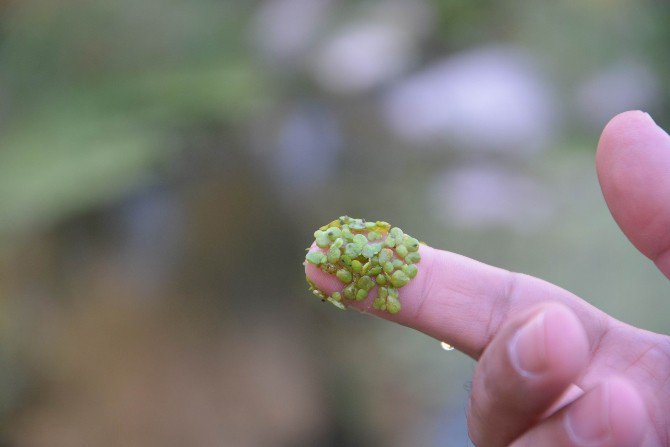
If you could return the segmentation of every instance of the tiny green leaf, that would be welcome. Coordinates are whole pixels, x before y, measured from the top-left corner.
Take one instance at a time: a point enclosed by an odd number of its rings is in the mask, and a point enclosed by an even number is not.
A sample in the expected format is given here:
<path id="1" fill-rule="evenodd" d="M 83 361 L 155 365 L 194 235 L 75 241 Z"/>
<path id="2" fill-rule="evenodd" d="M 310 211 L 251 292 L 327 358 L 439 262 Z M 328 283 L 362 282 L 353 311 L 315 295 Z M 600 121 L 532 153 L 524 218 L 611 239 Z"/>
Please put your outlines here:
<path id="1" fill-rule="evenodd" d="M 355 243 L 348 243 L 345 247 L 345 255 L 346 255 L 353 259 L 356 258 L 361 255 L 361 254 L 363 247 Z"/>
<path id="2" fill-rule="evenodd" d="M 370 231 L 367 236 L 367 239 L 370 241 L 374 241 L 381 238 L 381 236 L 378 232 L 374 231 Z"/>
<path id="3" fill-rule="evenodd" d="M 308 262 L 315 265 L 319 265 L 324 263 L 328 260 L 327 259 L 325 254 L 319 251 L 308 252 L 305 258 Z"/>
<path id="4" fill-rule="evenodd" d="M 333 264 L 339 261 L 341 254 L 339 249 L 331 247 L 328 252 L 327 254 L 327 258 L 328 262 Z"/>
<path id="5" fill-rule="evenodd" d="M 337 238 L 331 245 L 331 249 L 332 248 L 340 249 L 343 246 L 344 242 L 344 240 L 340 237 L 341 238 Z"/>
<path id="6" fill-rule="evenodd" d="M 396 270 L 391 276 L 390 281 L 392 285 L 396 288 L 400 288 L 407 284 L 408 283 L 410 279 L 403 271 L 399 270 Z"/>
<path id="7" fill-rule="evenodd" d="M 353 221 L 349 223 L 349 227 L 352 229 L 357 230 L 363 230 L 365 229 L 365 225 L 362 220 L 358 219 L 354 219 Z"/>
<path id="8" fill-rule="evenodd" d="M 397 314 L 400 311 L 401 307 L 400 301 L 395 297 L 389 295 L 386 301 L 386 309 L 389 313 L 393 314 Z"/>
<path id="9" fill-rule="evenodd" d="M 365 299 L 367 297 L 368 293 L 368 291 L 364 289 L 358 289 L 358 290 L 356 293 L 356 297 L 355 297 L 357 301 L 361 301 Z"/>
<path id="10" fill-rule="evenodd" d="M 416 238 L 409 237 L 403 241 L 403 245 L 406 247 L 409 252 L 414 252 L 418 251 L 419 247 L 419 242 Z"/>
<path id="11" fill-rule="evenodd" d="M 365 257 L 369 259 L 375 256 L 381 249 L 381 244 L 372 244 L 370 245 L 366 245 L 363 247 L 362 254 Z"/>
<path id="12" fill-rule="evenodd" d="M 405 261 L 409 263 L 414 264 L 418 263 L 421 259 L 419 252 L 412 252 L 414 253 L 410 253 L 405 257 Z"/>
<path id="13" fill-rule="evenodd" d="M 418 271 L 418 267 L 414 264 L 410 264 L 402 267 L 402 271 L 411 279 L 415 277 L 417 275 Z"/>
<path id="14" fill-rule="evenodd" d="M 383 264 L 392 260 L 393 258 L 393 252 L 390 248 L 385 248 L 380 251 L 379 256 L 379 264 Z"/>
<path id="15" fill-rule="evenodd" d="M 337 278 L 342 282 L 346 284 L 350 283 L 353 279 L 352 274 L 351 272 L 345 269 L 341 269 L 336 272 L 336 274 Z"/>
<path id="16" fill-rule="evenodd" d="M 358 288 L 367 290 L 368 291 L 374 287 L 376 283 L 372 280 L 370 276 L 364 275 L 359 278 L 356 284 Z"/>
<path id="17" fill-rule="evenodd" d="M 397 227 L 393 227 L 389 232 L 392 237 L 398 241 L 402 240 L 404 233 L 401 229 Z"/>
<path id="18" fill-rule="evenodd" d="M 353 243 L 358 245 L 362 247 L 368 244 L 368 240 L 365 235 L 361 234 L 356 234 L 353 238 Z"/>
<path id="19" fill-rule="evenodd" d="M 386 285 L 388 281 L 386 275 L 380 273 L 380 274 L 377 275 L 375 279 L 376 283 L 381 286 Z"/>
<path id="20" fill-rule="evenodd" d="M 326 300 L 335 306 L 342 310 L 346 310 L 346 308 L 343 303 L 341 303 L 339 299 L 335 299 L 332 295 L 330 298 L 329 296 Z"/>
<path id="21" fill-rule="evenodd" d="M 407 256 L 408 252 L 408 250 L 406 246 L 404 245 L 398 245 L 396 248 L 396 252 L 401 258 L 405 258 Z"/>
<path id="22" fill-rule="evenodd" d="M 325 233 L 319 237 L 315 240 L 317 246 L 321 248 L 326 248 L 330 246 L 330 240 L 326 234 Z"/>
<path id="23" fill-rule="evenodd" d="M 344 288 L 343 292 L 342 292 L 345 298 L 351 300 L 355 299 L 356 295 L 356 289 L 354 284 L 353 283 L 348 285 L 348 286 Z"/>
<path id="24" fill-rule="evenodd" d="M 342 233 L 340 229 L 336 227 L 331 227 L 333 228 L 329 228 L 326 232 L 327 235 L 331 241 L 335 241 L 337 238 L 341 237 L 341 233 Z"/>
<path id="25" fill-rule="evenodd" d="M 368 270 L 367 273 L 370 276 L 374 276 L 380 274 L 382 271 L 382 267 L 378 265 L 376 265 Z"/>

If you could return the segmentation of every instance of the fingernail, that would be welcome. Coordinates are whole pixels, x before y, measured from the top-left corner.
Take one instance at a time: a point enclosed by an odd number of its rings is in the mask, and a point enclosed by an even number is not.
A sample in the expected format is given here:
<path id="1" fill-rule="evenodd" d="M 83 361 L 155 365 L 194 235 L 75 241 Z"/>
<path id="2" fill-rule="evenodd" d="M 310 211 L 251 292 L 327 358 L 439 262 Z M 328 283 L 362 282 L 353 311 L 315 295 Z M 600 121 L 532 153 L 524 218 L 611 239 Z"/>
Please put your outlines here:
<path id="1" fill-rule="evenodd" d="M 666 131 L 657 124 L 649 113 L 642 111 L 640 111 L 653 125 L 662 131 L 664 132 Z"/>
<path id="2" fill-rule="evenodd" d="M 542 311 L 522 327 L 518 331 L 512 339 L 509 346 L 510 359 L 513 366 L 522 376 L 529 377 L 539 374 L 546 370 L 547 364 L 545 342 L 545 321 L 546 311 Z"/>
<path id="3" fill-rule="evenodd" d="M 640 112 L 649 120 L 653 123 L 655 124 L 655 122 L 649 113 L 641 110 L 638 112 Z"/>
<path id="4" fill-rule="evenodd" d="M 608 384 L 603 384 L 585 395 L 581 398 L 572 404 L 565 418 L 566 430 L 572 441 L 577 445 L 583 447 L 595 447 L 603 444 L 608 438 L 611 431 L 609 425 L 608 394 Z"/>

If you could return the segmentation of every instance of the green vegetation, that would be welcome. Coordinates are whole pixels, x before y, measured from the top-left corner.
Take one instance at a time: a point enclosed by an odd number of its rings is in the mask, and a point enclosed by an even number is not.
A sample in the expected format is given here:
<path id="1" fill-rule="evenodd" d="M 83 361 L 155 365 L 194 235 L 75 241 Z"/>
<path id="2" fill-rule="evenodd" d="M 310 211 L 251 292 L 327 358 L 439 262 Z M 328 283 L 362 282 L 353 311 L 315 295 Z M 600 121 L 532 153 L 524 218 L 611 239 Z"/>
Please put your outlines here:
<path id="1" fill-rule="evenodd" d="M 395 314 L 401 310 L 398 289 L 408 284 L 418 273 L 417 265 L 421 259 L 418 240 L 404 233 L 401 229 L 383 221 L 367 222 L 363 219 L 357 219 L 346 216 L 342 217 L 322 227 L 314 233 L 315 243 L 322 250 L 308 251 L 305 258 L 306 262 L 318 266 L 326 273 L 335 275 L 345 286 L 342 292 L 336 292 L 329 295 L 308 279 L 310 290 L 317 296 L 341 309 L 347 309 L 342 299 L 361 301 L 368 297 L 375 287 L 379 287 L 372 305 L 375 309 Z"/>

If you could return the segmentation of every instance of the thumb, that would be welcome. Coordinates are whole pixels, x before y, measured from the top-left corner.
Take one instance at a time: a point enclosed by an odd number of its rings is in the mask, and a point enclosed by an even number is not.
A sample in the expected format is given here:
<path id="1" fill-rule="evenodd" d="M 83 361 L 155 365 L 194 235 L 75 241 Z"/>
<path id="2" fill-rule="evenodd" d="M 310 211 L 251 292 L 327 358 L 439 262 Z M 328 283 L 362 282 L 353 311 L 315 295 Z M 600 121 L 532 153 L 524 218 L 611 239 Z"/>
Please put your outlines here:
<path id="1" fill-rule="evenodd" d="M 636 248 L 653 261 L 666 276 L 670 279 L 670 136 L 654 123 L 648 114 L 638 111 L 632 111 L 619 114 L 607 124 L 601 136 L 596 157 L 598 176 L 605 199 L 615 220 Z"/>

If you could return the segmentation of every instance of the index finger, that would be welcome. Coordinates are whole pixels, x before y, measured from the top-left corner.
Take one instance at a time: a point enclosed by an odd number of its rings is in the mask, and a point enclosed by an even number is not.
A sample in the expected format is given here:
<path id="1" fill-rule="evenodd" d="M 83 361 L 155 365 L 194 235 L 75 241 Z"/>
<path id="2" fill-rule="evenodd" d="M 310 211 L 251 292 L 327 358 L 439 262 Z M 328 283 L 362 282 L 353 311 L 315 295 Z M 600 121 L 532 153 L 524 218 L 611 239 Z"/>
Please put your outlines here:
<path id="1" fill-rule="evenodd" d="M 375 291 L 363 301 L 346 301 L 349 307 L 413 328 L 439 340 L 444 341 L 470 356 L 477 359 L 509 316 L 541 302 L 552 301 L 562 303 L 574 311 L 584 326 L 591 346 L 597 346 L 610 320 L 607 315 L 564 289 L 533 277 L 494 267 L 454 253 L 422 245 L 420 249 L 421 259 L 417 276 L 399 291 L 403 310 L 394 315 L 376 310 L 372 307 Z M 335 277 L 324 272 L 312 264 L 306 264 L 306 276 L 327 294 L 342 290 L 342 283 Z"/>

